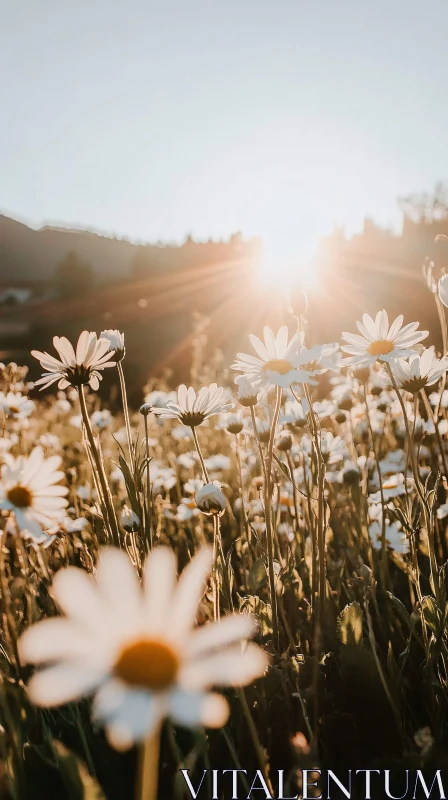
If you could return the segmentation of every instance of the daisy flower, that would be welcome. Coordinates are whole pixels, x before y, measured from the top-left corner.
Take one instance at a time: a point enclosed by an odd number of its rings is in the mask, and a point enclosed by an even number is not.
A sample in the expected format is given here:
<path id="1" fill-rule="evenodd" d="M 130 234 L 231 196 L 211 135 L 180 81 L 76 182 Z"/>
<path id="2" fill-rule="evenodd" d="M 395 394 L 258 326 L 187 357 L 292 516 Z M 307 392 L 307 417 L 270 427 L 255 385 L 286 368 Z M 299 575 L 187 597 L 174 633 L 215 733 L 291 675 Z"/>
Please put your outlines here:
<path id="1" fill-rule="evenodd" d="M 59 389 L 64 389 L 71 385 L 78 388 L 82 385 L 89 384 L 93 390 L 97 390 L 99 386 L 99 380 L 103 378 L 100 373 L 104 368 L 116 366 L 115 361 L 111 360 L 113 354 L 110 350 L 110 343 L 108 339 L 98 338 L 95 332 L 83 331 L 79 337 L 76 349 L 76 354 L 72 345 L 66 337 L 53 337 L 53 344 L 59 355 L 61 360 L 55 358 L 47 353 L 34 350 L 30 353 L 38 360 L 45 371 L 43 375 L 34 385 L 41 385 L 42 389 L 51 385 L 57 381 Z"/>
<path id="2" fill-rule="evenodd" d="M 101 332 L 100 337 L 102 339 L 106 339 L 109 343 L 109 355 L 113 355 L 115 361 L 121 361 L 125 355 L 125 349 L 124 334 L 118 330 L 109 329 Z"/>
<path id="3" fill-rule="evenodd" d="M 269 661 L 261 647 L 246 641 L 254 635 L 254 619 L 246 615 L 231 614 L 221 621 L 194 629 L 196 613 L 212 563 L 212 550 L 204 547 L 184 570 L 176 586 L 176 563 L 174 553 L 167 548 L 157 547 L 146 560 L 143 590 L 126 552 L 107 547 L 100 555 L 96 581 L 83 570 L 71 566 L 58 572 L 53 581 L 53 596 L 66 616 L 41 621 L 26 631 L 19 640 L 20 657 L 25 662 L 50 665 L 35 673 L 28 685 L 29 696 L 37 705 L 48 707 L 60 705 L 94 693 L 93 713 L 96 720 L 104 724 L 110 743 L 119 749 L 125 749 L 154 733 L 167 715 L 182 726 L 221 727 L 227 719 L 229 711 L 226 699 L 210 690 L 216 686 L 244 686 L 263 674 Z"/>
<path id="4" fill-rule="evenodd" d="M 293 401 L 287 400 L 285 404 L 285 413 L 280 415 L 279 422 L 288 426 L 301 428 L 306 426 L 307 422 L 306 416 L 302 404 L 295 400 Z"/>
<path id="5" fill-rule="evenodd" d="M 169 400 L 165 408 L 153 407 L 152 412 L 164 419 L 169 418 L 177 419 L 184 425 L 190 427 L 197 427 L 210 417 L 232 408 L 233 404 L 229 402 L 227 390 L 214 383 L 207 387 L 202 387 L 197 394 L 193 387 L 187 388 L 183 383 L 178 389 L 176 402 Z"/>
<path id="6" fill-rule="evenodd" d="M 227 412 L 223 414 L 216 428 L 224 430 L 231 434 L 236 435 L 244 431 L 244 421 L 242 409 L 240 409 L 235 413 L 231 413 Z"/>
<path id="7" fill-rule="evenodd" d="M 437 382 L 448 369 L 448 361 L 445 359 L 438 359 L 435 355 L 435 348 L 432 346 L 424 350 L 421 355 L 414 353 L 408 360 L 400 359 L 392 362 L 391 367 L 392 372 L 400 388 L 412 394 L 416 394 L 426 386 L 430 386 Z"/>
<path id="8" fill-rule="evenodd" d="M 237 399 L 242 406 L 247 408 L 256 405 L 258 401 L 258 390 L 246 376 L 240 375 L 234 380 L 237 385 Z"/>
<path id="9" fill-rule="evenodd" d="M 286 326 L 281 327 L 276 337 L 271 329 L 265 325 L 264 330 L 264 343 L 251 333 L 250 340 L 258 356 L 242 353 L 237 354 L 237 361 L 232 365 L 232 369 L 244 373 L 244 377 L 254 387 L 273 385 L 286 388 L 295 383 L 312 383 L 314 370 L 300 369 L 313 362 L 317 362 L 326 352 L 325 347 L 319 346 L 309 349 L 303 348 L 304 332 L 296 332 L 288 344 L 288 330 Z"/>
<path id="10" fill-rule="evenodd" d="M 414 346 L 428 336 L 428 331 L 417 331 L 419 323 L 414 322 L 402 327 L 404 317 L 400 314 L 390 326 L 386 310 L 378 311 L 374 321 L 368 314 L 363 314 L 363 321 L 356 323 L 361 335 L 344 332 L 342 335 L 348 344 L 341 345 L 341 349 L 351 356 L 341 362 L 343 366 L 370 366 L 378 360 L 382 362 L 390 362 L 394 359 L 411 356 L 414 352 Z"/>
<path id="11" fill-rule="evenodd" d="M 196 516 L 200 515 L 200 511 L 196 504 L 196 501 L 191 497 L 183 497 L 180 504 L 178 505 L 176 514 L 175 518 L 180 522 L 185 522 L 191 519 Z"/>
<path id="12" fill-rule="evenodd" d="M 0 478 L 0 508 L 13 512 L 20 531 L 29 533 L 34 540 L 41 540 L 43 532 L 42 526 L 47 528 L 56 523 L 61 517 L 61 513 L 68 504 L 65 496 L 68 491 L 66 487 L 59 485 L 59 481 L 64 477 L 64 473 L 58 469 L 62 459 L 58 456 L 52 456 L 45 459 L 41 447 L 35 447 L 28 458 L 21 456 L 15 458 L 6 452 L 3 456 L 4 463 L 1 469 Z"/>
<path id="13" fill-rule="evenodd" d="M 0 412 L 3 412 L 7 416 L 16 419 L 22 419 L 26 418 L 31 414 L 35 407 L 34 402 L 27 397 L 19 393 L 15 393 L 10 391 L 6 394 L 2 391 L 0 394 Z"/>
<path id="14" fill-rule="evenodd" d="M 398 553 L 405 554 L 409 552 L 409 541 L 404 533 L 401 529 L 401 525 L 396 522 L 390 522 L 387 518 L 385 528 L 386 539 L 389 545 Z M 369 516 L 372 521 L 369 527 L 369 534 L 371 538 L 374 549 L 381 549 L 382 517 L 383 510 L 381 504 L 376 504 L 369 507 Z"/>

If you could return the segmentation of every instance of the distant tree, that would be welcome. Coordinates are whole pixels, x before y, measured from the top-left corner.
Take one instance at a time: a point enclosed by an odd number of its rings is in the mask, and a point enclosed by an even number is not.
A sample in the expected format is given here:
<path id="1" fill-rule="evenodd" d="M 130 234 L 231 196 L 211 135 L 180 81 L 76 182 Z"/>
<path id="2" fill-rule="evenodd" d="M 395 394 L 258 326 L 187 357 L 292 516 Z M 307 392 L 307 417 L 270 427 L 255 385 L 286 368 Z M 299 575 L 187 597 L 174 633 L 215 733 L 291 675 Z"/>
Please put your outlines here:
<path id="1" fill-rule="evenodd" d="M 56 267 L 54 275 L 54 280 L 59 296 L 65 298 L 71 298 L 83 295 L 91 288 L 94 281 L 94 275 L 92 267 L 89 263 L 81 261 L 76 251 L 70 250 L 66 256 Z"/>
<path id="2" fill-rule="evenodd" d="M 430 224 L 436 221 L 445 220 L 448 218 L 448 183 L 440 182 L 436 184 L 433 192 L 415 193 L 399 199 L 399 205 L 405 216 L 414 223 L 423 223 Z"/>

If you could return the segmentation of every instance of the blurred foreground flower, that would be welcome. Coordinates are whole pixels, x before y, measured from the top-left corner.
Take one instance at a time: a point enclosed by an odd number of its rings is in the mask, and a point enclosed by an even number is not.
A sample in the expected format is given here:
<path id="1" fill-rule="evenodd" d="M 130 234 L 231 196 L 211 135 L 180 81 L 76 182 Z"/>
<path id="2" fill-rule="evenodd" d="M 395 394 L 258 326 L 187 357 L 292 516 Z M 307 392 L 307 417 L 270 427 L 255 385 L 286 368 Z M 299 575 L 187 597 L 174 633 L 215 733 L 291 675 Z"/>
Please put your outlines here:
<path id="1" fill-rule="evenodd" d="M 417 331 L 419 323 L 414 322 L 402 327 L 403 321 L 403 315 L 399 315 L 389 327 L 387 311 L 383 310 L 378 312 L 374 321 L 368 314 L 363 314 L 363 321 L 356 323 L 361 335 L 345 332 L 341 334 L 348 344 L 341 345 L 341 349 L 351 356 L 343 361 L 343 366 L 352 366 L 371 365 L 376 361 L 389 362 L 393 359 L 411 356 L 414 352 L 413 347 L 428 336 L 428 331 Z"/>
<path id="2" fill-rule="evenodd" d="M 155 407 L 151 410 L 162 418 L 172 418 L 177 419 L 183 424 L 189 427 L 196 427 L 200 425 L 207 419 L 212 416 L 232 408 L 233 404 L 229 401 L 227 391 L 213 382 L 209 387 L 202 387 L 197 394 L 193 387 L 188 388 L 183 384 L 179 386 L 177 394 L 177 403 L 169 399 L 165 408 Z"/>
<path id="3" fill-rule="evenodd" d="M 53 344 L 60 357 L 60 361 L 47 353 L 34 350 L 30 353 L 38 360 L 45 371 L 43 375 L 34 385 L 41 385 L 42 389 L 51 385 L 57 381 L 59 389 L 64 389 L 71 385 L 77 388 L 88 383 L 93 390 L 99 389 L 99 382 L 102 378 L 100 371 L 106 368 L 115 366 L 115 361 L 111 360 L 113 354 L 110 350 L 110 343 L 108 339 L 98 339 L 95 332 L 83 331 L 78 340 L 76 354 L 72 345 L 66 337 L 54 337 Z"/>
<path id="4" fill-rule="evenodd" d="M 35 447 L 28 458 L 21 456 L 15 458 L 6 452 L 3 456 L 4 463 L 1 469 L 0 490 L 0 508 L 13 511 L 20 531 L 28 532 L 36 542 L 43 541 L 46 537 L 41 526 L 48 528 L 61 518 L 61 513 L 68 504 L 65 496 L 68 491 L 66 487 L 59 485 L 59 481 L 64 477 L 64 473 L 58 469 L 61 463 L 61 457 L 55 456 L 45 459 L 41 447 Z"/>
<path id="5" fill-rule="evenodd" d="M 225 698 L 209 690 L 215 686 L 244 686 L 264 673 L 268 660 L 263 650 L 253 643 L 245 643 L 255 632 L 254 620 L 246 615 L 231 614 L 223 620 L 194 630 L 194 621 L 212 559 L 212 551 L 206 547 L 196 555 L 182 574 L 176 586 L 176 563 L 174 553 L 167 548 L 159 547 L 146 560 L 143 590 L 126 553 L 117 549 L 104 549 L 100 556 L 96 582 L 81 569 L 70 567 L 59 571 L 53 581 L 53 593 L 56 601 L 67 616 L 44 620 L 27 630 L 18 641 L 22 661 L 53 665 L 34 674 L 28 686 L 30 697 L 37 705 L 50 707 L 69 702 L 95 691 L 93 710 L 94 717 L 104 724 L 110 741 L 117 749 L 124 749 L 154 733 L 166 716 L 185 726 L 221 727 L 227 720 L 229 710 Z"/>

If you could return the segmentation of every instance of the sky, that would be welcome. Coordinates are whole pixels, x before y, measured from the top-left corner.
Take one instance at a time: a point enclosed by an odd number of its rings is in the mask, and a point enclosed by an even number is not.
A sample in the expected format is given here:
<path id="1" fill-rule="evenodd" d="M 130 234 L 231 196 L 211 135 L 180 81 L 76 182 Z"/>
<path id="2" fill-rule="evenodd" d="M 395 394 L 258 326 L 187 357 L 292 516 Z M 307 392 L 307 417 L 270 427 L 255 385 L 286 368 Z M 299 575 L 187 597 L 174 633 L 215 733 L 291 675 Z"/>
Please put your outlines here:
<path id="1" fill-rule="evenodd" d="M 200 239 L 225 237 L 234 231 L 263 236 L 274 251 L 308 258 L 321 235 L 329 234 L 336 223 L 351 233 L 359 229 L 366 215 L 383 225 L 400 226 L 397 198 L 415 191 L 431 190 L 437 180 L 448 179 L 448 103 L 445 95 L 448 84 L 448 2 L 442 0 L 268 0 L 75 0 L 0 0 L 0 210 L 35 226 L 53 224 L 94 229 L 138 241 L 182 241 L 188 233 Z"/>

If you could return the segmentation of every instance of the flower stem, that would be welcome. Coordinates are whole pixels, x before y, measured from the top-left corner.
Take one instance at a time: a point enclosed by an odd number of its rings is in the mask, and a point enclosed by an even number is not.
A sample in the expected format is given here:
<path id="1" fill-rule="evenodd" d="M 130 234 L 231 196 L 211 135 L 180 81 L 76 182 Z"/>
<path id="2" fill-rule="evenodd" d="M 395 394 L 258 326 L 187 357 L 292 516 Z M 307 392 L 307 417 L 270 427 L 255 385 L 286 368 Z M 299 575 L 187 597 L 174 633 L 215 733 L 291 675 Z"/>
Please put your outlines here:
<path id="1" fill-rule="evenodd" d="M 434 531 L 431 521 L 431 514 L 422 484 L 420 479 L 413 441 L 409 427 L 409 424 L 403 399 L 389 364 L 387 364 L 387 370 L 401 407 L 404 419 L 406 434 L 411 460 L 411 465 L 414 477 L 416 488 L 423 512 L 428 536 L 429 554 L 433 590 L 438 600 L 440 594 L 438 580 L 438 568 L 435 553 Z"/>
<path id="2" fill-rule="evenodd" d="M 147 514 L 149 533 L 150 550 L 153 546 L 152 517 L 152 496 L 151 491 L 150 468 L 149 438 L 147 413 L 144 415 L 145 437 L 146 459 L 147 494 Z"/>
<path id="3" fill-rule="evenodd" d="M 196 431 L 196 429 L 193 425 L 191 429 L 192 430 L 195 446 L 200 459 L 202 469 L 206 484 L 209 482 L 209 477 L 203 456 L 200 447 Z"/>
<path id="4" fill-rule="evenodd" d="M 315 414 L 312 404 L 308 386 L 304 383 L 305 394 L 309 408 L 309 417 L 311 424 L 315 454 L 317 465 L 318 493 L 317 534 L 319 569 L 319 586 L 318 615 L 319 647 L 322 639 L 322 628 L 325 610 L 326 594 L 326 550 L 325 533 L 326 529 L 325 518 L 324 488 L 325 482 L 325 465 L 320 447 L 319 432 Z"/>
<path id="5" fill-rule="evenodd" d="M 385 502 L 382 475 L 380 465 L 379 453 L 375 446 L 374 433 L 368 405 L 367 392 L 367 387 L 364 382 L 364 399 L 366 411 L 366 417 L 368 425 L 376 467 L 378 475 L 378 479 L 381 501 L 381 561 L 384 585 L 386 588 L 388 581 L 388 560 L 386 536 Z"/>
<path id="6" fill-rule="evenodd" d="M 429 402 L 428 397 L 424 389 L 421 389 L 420 392 L 426 412 L 428 420 L 433 420 L 433 422 L 435 429 L 437 441 L 442 461 L 444 473 L 445 477 L 448 477 L 448 469 L 444 450 L 440 432 L 439 428 L 439 424 L 438 413 L 433 413 Z"/>
<path id="7" fill-rule="evenodd" d="M 134 449 L 132 440 L 132 436 L 127 399 L 126 385 L 121 361 L 117 361 L 117 368 L 119 376 L 122 398 L 122 402 L 124 414 L 125 424 L 127 435 L 129 453 L 132 473 L 134 473 L 135 467 Z"/>
<path id="8" fill-rule="evenodd" d="M 236 690 L 247 724 L 259 767 L 266 781 L 270 793 L 274 795 L 273 789 L 270 780 L 268 766 L 265 753 L 259 739 L 257 730 L 249 708 L 243 687 Z"/>
<path id="9" fill-rule="evenodd" d="M 264 482 L 264 504 L 268 552 L 268 568 L 270 592 L 273 626 L 274 645 L 278 646 L 278 626 L 277 609 L 275 587 L 275 575 L 273 567 L 273 545 L 270 497 L 270 479 L 265 461 L 257 428 L 255 414 L 253 406 L 251 406 L 251 415 L 254 434 L 258 447 L 263 474 Z M 272 453 L 271 455 L 271 463 L 272 461 Z"/>
<path id="10" fill-rule="evenodd" d="M 265 503 L 265 515 L 267 542 L 268 558 L 268 569 L 272 615 L 274 644 L 277 649 L 279 648 L 279 634 L 276 591 L 274 565 L 274 540 L 272 518 L 271 498 L 272 494 L 272 474 L 271 476 L 275 432 L 279 416 L 282 396 L 282 392 L 281 387 L 276 387 L 276 401 L 271 426 L 266 463 L 266 472 L 264 485 Z"/>
<path id="11" fill-rule="evenodd" d="M 107 482 L 102 463 L 94 437 L 88 414 L 83 385 L 79 387 L 79 395 L 81 412 L 85 429 L 94 461 L 98 478 L 100 484 L 103 497 L 103 501 L 106 511 L 110 532 L 116 546 L 120 546 L 120 535 L 114 509 L 110 497 Z"/>
<path id="12" fill-rule="evenodd" d="M 156 727 L 158 728 L 148 737 L 143 746 L 141 754 L 140 773 L 138 786 L 136 800 L 157 800 L 158 788 L 159 763 L 160 747 L 160 727 Z"/>

